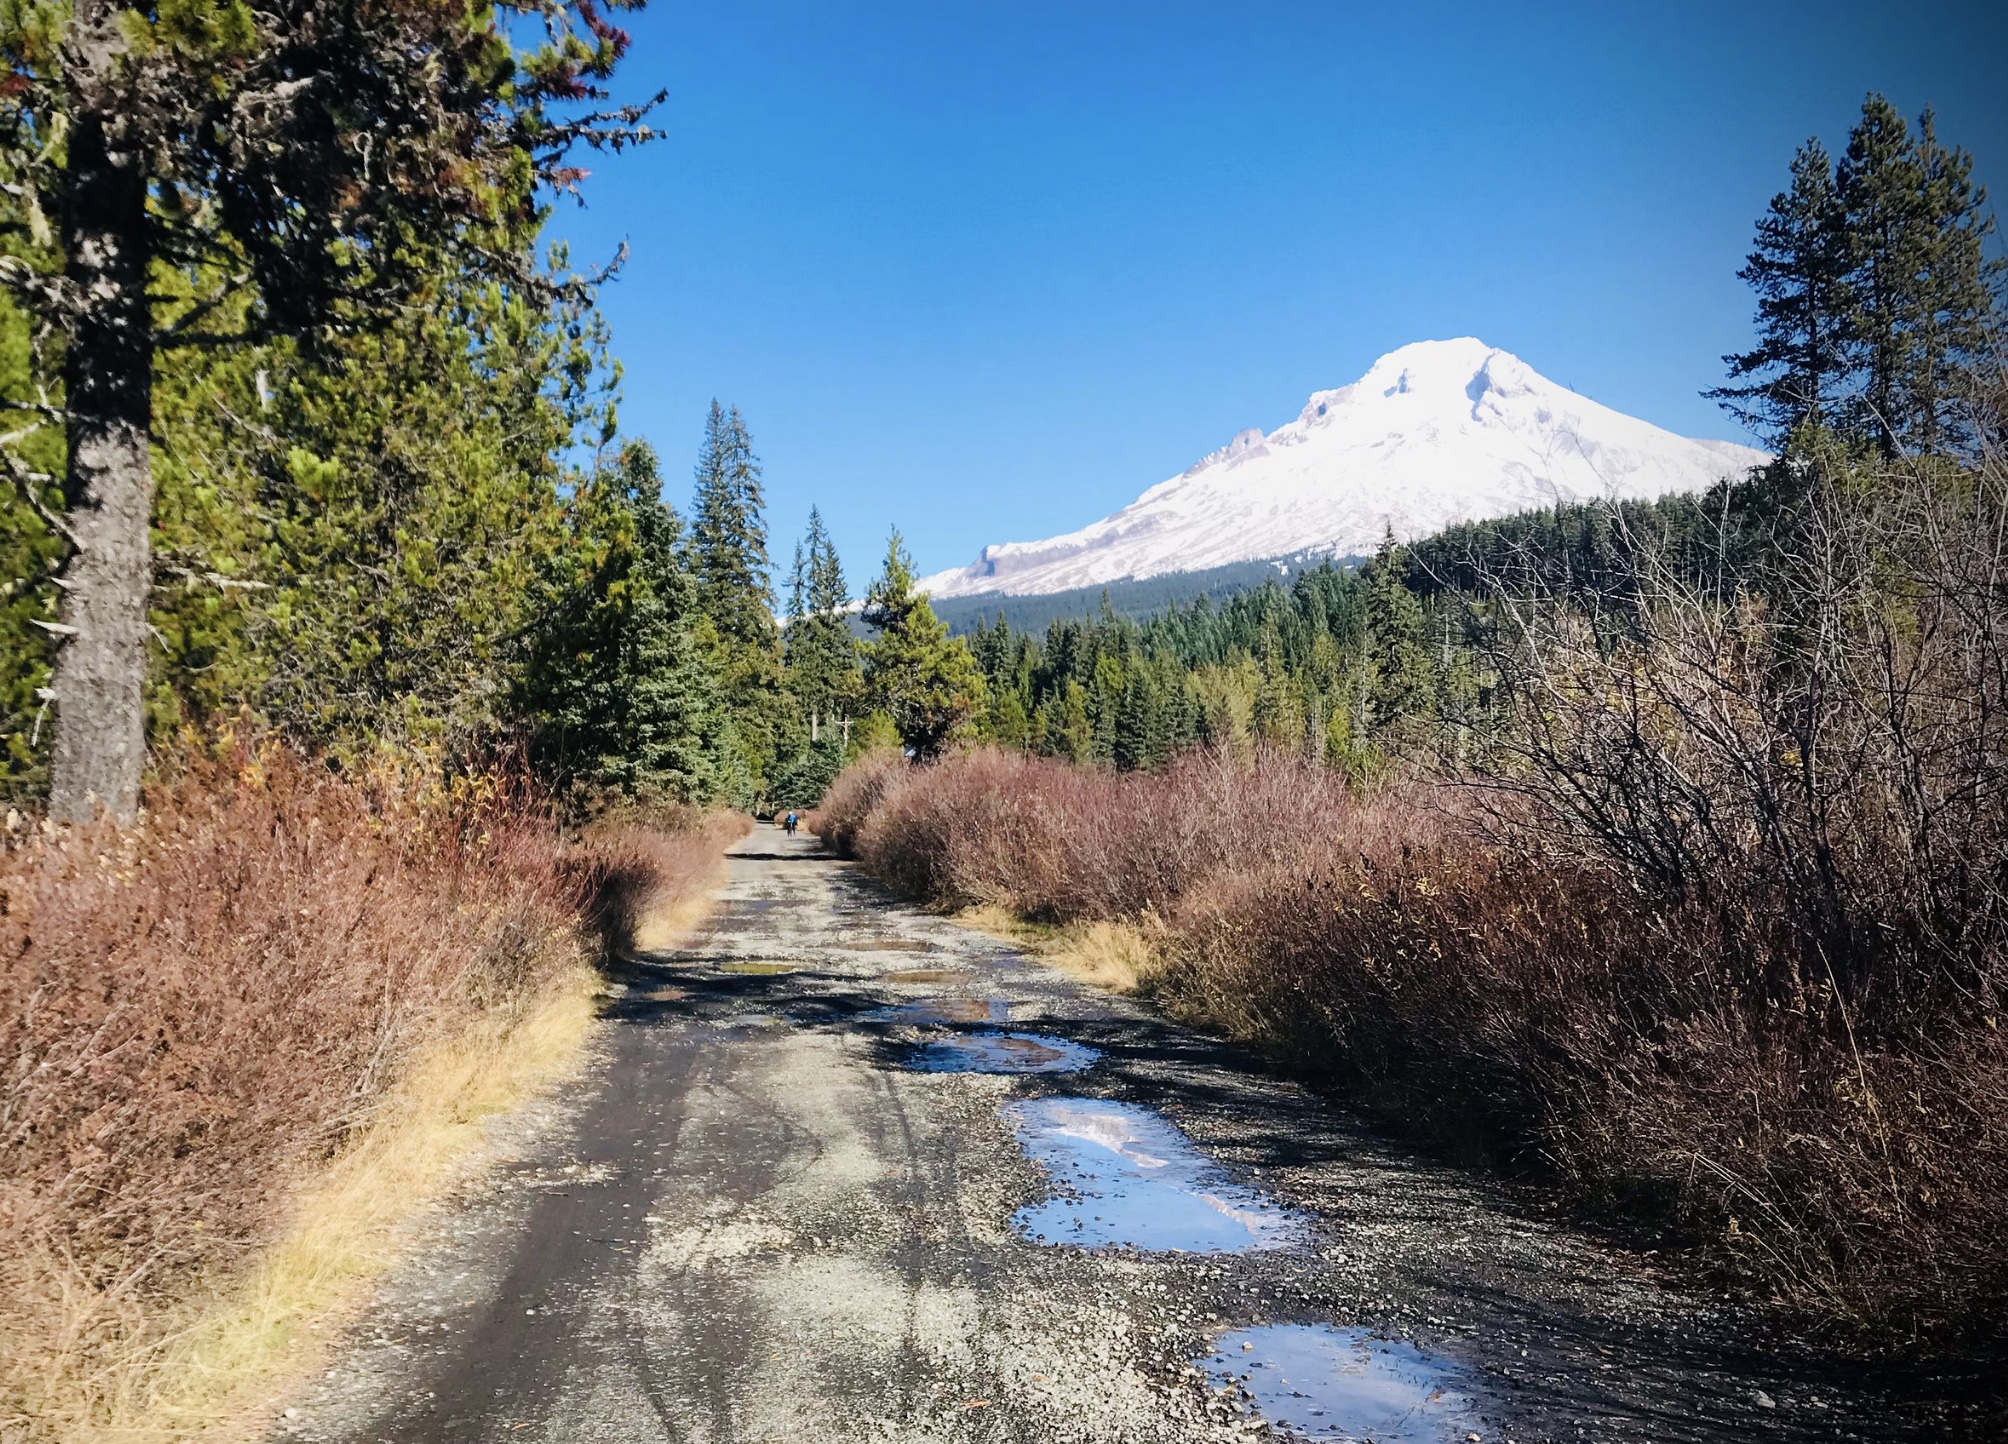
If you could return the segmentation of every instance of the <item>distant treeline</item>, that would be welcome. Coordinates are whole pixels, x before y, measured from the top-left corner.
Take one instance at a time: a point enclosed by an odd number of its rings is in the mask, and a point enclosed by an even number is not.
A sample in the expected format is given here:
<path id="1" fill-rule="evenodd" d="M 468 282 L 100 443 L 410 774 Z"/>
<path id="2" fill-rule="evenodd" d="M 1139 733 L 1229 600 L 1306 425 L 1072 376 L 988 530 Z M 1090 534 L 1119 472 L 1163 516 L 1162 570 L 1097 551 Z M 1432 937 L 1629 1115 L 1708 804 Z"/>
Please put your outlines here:
<path id="1" fill-rule="evenodd" d="M 1024 595 L 993 593 L 932 599 L 933 609 L 954 634 L 966 635 L 1002 619 L 1015 631 L 1043 632 L 1054 620 L 1090 620 L 1102 614 L 1104 601 L 1115 615 L 1139 620 L 1177 605 L 1189 605 L 1204 595 L 1218 605 L 1227 598 L 1274 581 L 1285 581 L 1297 571 L 1329 559 L 1309 555 L 1250 561 L 1138 579 L 1131 578 L 1050 593 Z M 1362 557 L 1328 558 L 1339 566 L 1357 565 Z"/>

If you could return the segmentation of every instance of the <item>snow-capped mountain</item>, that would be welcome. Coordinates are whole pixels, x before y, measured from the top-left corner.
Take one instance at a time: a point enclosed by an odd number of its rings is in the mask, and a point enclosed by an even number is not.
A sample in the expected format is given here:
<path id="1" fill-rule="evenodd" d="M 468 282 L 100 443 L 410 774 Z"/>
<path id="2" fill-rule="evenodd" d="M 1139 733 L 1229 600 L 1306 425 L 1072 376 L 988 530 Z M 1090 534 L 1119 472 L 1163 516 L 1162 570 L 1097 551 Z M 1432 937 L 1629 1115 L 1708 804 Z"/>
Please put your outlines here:
<path id="1" fill-rule="evenodd" d="M 974 564 L 925 578 L 920 585 L 941 597 L 996 592 L 1034 594 L 1284 556 L 1371 553 L 1389 525 L 1404 539 L 1428 534 L 1456 521 L 1495 517 L 1567 500 L 1646 498 L 1705 487 L 1766 460 L 1764 452 L 1729 442 L 1686 439 L 1603 406 L 1545 378 L 1514 355 L 1471 338 L 1411 344 L 1384 356 L 1357 383 L 1312 395 L 1297 419 L 1268 434 L 1252 428 L 1115 514 L 1076 531 L 1041 541 L 992 545 Z"/>

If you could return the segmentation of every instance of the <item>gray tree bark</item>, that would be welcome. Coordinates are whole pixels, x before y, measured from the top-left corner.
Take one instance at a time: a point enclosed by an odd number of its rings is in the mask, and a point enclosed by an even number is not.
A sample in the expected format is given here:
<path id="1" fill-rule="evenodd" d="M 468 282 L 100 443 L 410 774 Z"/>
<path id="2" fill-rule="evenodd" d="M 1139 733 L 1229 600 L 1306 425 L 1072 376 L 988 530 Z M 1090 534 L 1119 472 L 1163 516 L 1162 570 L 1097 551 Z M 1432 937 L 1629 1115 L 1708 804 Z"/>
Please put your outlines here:
<path id="1" fill-rule="evenodd" d="M 74 309 L 64 367 L 68 446 L 65 498 L 74 553 L 64 571 L 61 619 L 65 630 L 52 681 L 56 711 L 50 805 L 53 817 L 87 821 L 101 809 L 123 822 L 136 814 L 145 756 L 143 703 L 151 580 L 150 521 L 153 492 L 149 448 L 152 353 L 146 189 L 138 153 L 120 145 L 117 120 L 103 107 L 80 111 L 70 139 L 71 200 L 64 220 L 66 276 Z"/>

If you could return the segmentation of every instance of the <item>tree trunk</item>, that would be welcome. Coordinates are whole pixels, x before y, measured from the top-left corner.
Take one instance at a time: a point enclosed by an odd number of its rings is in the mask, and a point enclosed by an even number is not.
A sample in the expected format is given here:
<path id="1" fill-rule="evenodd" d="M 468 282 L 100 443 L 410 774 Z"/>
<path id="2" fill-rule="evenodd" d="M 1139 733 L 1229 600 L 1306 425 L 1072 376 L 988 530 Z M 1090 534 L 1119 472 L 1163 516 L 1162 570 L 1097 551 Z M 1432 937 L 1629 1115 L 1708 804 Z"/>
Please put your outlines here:
<path id="1" fill-rule="evenodd" d="M 146 195 L 140 155 L 120 146 L 108 111 L 101 106 L 78 113 L 71 133 L 69 202 L 63 224 L 68 278 L 75 304 L 64 365 L 68 452 L 64 499 L 74 552 L 64 572 L 61 620 L 65 629 L 52 681 L 56 711 L 50 806 L 59 820 L 89 820 L 101 807 L 122 822 L 136 814 L 145 750 L 143 703 L 151 571 L 149 526 L 153 491 L 149 450 L 152 369 Z"/>

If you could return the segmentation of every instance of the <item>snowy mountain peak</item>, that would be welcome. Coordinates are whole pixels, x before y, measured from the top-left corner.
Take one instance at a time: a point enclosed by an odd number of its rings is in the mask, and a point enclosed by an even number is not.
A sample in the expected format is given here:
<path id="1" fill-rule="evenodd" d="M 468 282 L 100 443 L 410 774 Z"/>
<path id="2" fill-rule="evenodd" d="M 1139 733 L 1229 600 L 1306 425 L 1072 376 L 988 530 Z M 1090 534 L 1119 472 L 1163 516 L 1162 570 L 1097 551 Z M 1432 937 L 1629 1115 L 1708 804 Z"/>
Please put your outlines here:
<path id="1" fill-rule="evenodd" d="M 1764 453 L 1732 443 L 1688 440 L 1607 408 L 1547 379 L 1513 354 L 1469 337 L 1413 343 L 1386 354 L 1353 384 L 1312 394 L 1295 421 L 1267 433 L 1251 428 L 1103 521 L 1044 541 L 990 546 L 973 565 L 924 579 L 923 586 L 941 597 L 989 592 L 1038 593 L 1302 553 L 1354 554 L 1372 550 L 1387 526 L 1410 538 L 1450 524 L 1596 496 L 1645 497 L 1703 488 L 1764 461 Z"/>

